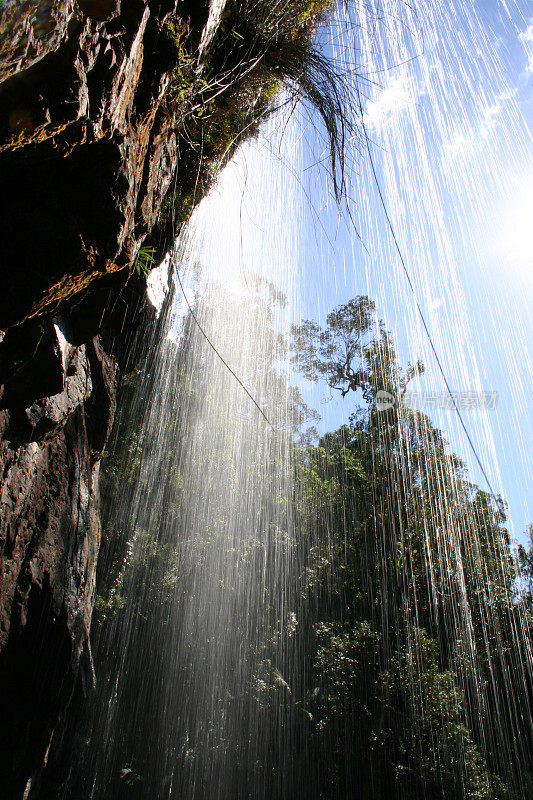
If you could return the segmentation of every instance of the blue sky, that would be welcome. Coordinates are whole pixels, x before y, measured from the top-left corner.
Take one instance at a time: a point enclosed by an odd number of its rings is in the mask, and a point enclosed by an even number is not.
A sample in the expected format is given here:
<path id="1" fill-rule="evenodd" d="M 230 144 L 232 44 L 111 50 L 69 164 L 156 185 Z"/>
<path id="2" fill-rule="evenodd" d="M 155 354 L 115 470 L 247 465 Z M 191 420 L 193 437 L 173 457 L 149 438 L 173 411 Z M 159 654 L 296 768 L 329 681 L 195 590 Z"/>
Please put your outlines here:
<path id="1" fill-rule="evenodd" d="M 385 3 L 389 15 L 372 32 L 356 30 L 347 50 L 357 50 L 363 84 L 365 123 L 382 193 L 420 304 L 452 389 L 463 391 L 484 389 L 499 392 L 496 410 L 464 411 L 464 418 L 492 484 L 508 501 L 512 533 L 519 538 L 533 517 L 533 143 L 533 9 L 530 3 L 503 4 L 489 0 L 467 3 L 455 1 L 451 4 L 430 3 L 418 22 L 402 3 Z M 331 204 L 323 201 L 323 179 L 310 168 L 307 189 L 316 206 L 316 218 L 307 245 L 301 284 L 306 289 L 303 315 L 323 319 L 330 308 L 360 292 L 373 298 L 405 361 L 421 357 L 428 371 L 412 389 L 445 391 L 388 228 L 364 147 L 356 140 L 348 187 L 353 200 L 351 210 L 360 235 L 360 242 Z M 453 449 L 468 463 L 473 479 L 483 486 L 484 481 L 454 412 L 434 410 L 429 415 L 445 433 Z M 312 389 L 307 396 L 318 404 L 323 416 L 322 430 L 333 427 L 350 412 L 348 399 L 321 397 Z"/>
<path id="2" fill-rule="evenodd" d="M 528 523 L 533 521 L 533 205 L 533 7 L 527 2 L 506 3 L 493 0 L 430 0 L 422 5 L 423 17 L 402 0 L 384 0 L 379 23 L 369 4 L 356 5 L 361 15 L 347 26 L 341 21 L 324 34 L 324 46 L 349 70 L 356 64 L 366 127 L 380 187 L 421 307 L 451 387 L 456 391 L 496 390 L 499 399 L 495 410 L 464 410 L 465 422 L 494 489 L 508 501 L 512 535 L 520 539 Z M 347 145 L 347 187 L 352 224 L 346 211 L 339 214 L 326 173 L 327 155 L 322 138 L 302 111 L 288 121 L 272 120 L 263 137 L 244 146 L 193 218 L 189 261 L 200 260 L 206 271 L 243 292 L 244 272 L 263 273 L 288 292 L 292 319 L 311 318 L 323 323 L 329 310 L 360 293 L 372 298 L 391 333 L 403 362 L 422 358 L 427 372 L 412 389 L 445 391 L 385 218 L 360 130 Z M 306 398 L 321 413 L 320 431 L 332 430 L 347 420 L 354 403 L 321 386 L 301 384 Z M 473 481 L 486 486 L 454 412 L 436 409 L 428 413 L 469 467 Z M 349 90 L 356 97 L 355 82 Z"/>

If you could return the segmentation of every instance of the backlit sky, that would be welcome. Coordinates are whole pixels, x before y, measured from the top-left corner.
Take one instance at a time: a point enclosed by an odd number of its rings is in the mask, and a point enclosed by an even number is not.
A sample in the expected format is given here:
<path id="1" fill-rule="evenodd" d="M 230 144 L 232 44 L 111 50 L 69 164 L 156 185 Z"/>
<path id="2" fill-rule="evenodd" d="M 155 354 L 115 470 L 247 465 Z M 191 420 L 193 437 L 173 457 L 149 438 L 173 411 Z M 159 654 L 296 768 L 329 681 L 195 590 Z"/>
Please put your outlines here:
<path id="1" fill-rule="evenodd" d="M 521 1 L 509 4 L 495 0 L 436 0 L 408 5 L 402 0 L 384 0 L 378 20 L 367 2 L 347 27 L 341 19 L 323 37 L 324 48 L 355 76 L 349 92 L 357 105 L 357 83 L 379 186 L 416 294 L 451 388 L 458 391 L 496 391 L 499 400 L 494 410 L 465 410 L 463 416 L 492 485 L 508 501 L 511 534 L 520 539 L 533 516 L 533 145 L 533 4 Z M 292 319 L 311 318 L 323 323 L 329 310 L 360 293 L 371 297 L 392 335 L 403 363 L 422 358 L 427 373 L 410 388 L 444 393 L 444 386 L 386 221 L 361 131 L 348 143 L 347 190 L 350 214 L 338 211 L 326 173 L 327 155 L 305 112 L 283 121 L 271 122 L 263 137 L 243 146 L 215 189 L 194 215 L 197 243 L 191 249 L 207 271 L 237 286 L 246 270 L 265 273 L 292 297 Z M 321 415 L 320 432 L 339 427 L 353 410 L 353 400 L 303 382 L 304 397 Z M 473 481 L 488 488 L 453 411 L 426 411 L 468 466 Z"/>
<path id="2" fill-rule="evenodd" d="M 461 391 L 485 389 L 499 392 L 496 410 L 464 412 L 464 418 L 492 484 L 508 500 L 512 533 L 519 538 L 533 517 L 533 141 L 533 3 L 504 4 L 491 0 L 465 3 L 457 0 L 453 4 L 427 3 L 428 10 L 415 32 L 416 21 L 407 13 L 399 25 L 392 21 L 402 3 L 384 3 L 390 9 L 371 43 L 359 53 L 360 74 L 370 82 L 364 89 L 365 122 L 380 187 L 421 307 L 452 388 Z M 359 243 L 331 206 L 318 212 L 334 245 L 325 244 L 320 227 L 309 244 L 304 264 L 314 264 L 300 283 L 308 289 L 303 314 L 323 319 L 330 308 L 360 292 L 373 298 L 405 361 L 421 357 L 428 371 L 412 389 L 445 391 L 388 228 L 364 147 L 358 143 L 349 188 L 354 198 L 352 211 L 361 239 Z M 447 436 L 453 449 L 466 460 L 475 482 L 485 484 L 453 411 L 430 411 L 430 416 Z M 346 400 L 320 401 L 324 430 L 335 426 L 349 411 Z M 318 198 L 319 178 L 309 194 Z M 361 40 L 356 31 L 351 49 Z M 322 254 L 317 264 L 316 245 Z M 409 34 L 397 33 L 404 26 Z"/>

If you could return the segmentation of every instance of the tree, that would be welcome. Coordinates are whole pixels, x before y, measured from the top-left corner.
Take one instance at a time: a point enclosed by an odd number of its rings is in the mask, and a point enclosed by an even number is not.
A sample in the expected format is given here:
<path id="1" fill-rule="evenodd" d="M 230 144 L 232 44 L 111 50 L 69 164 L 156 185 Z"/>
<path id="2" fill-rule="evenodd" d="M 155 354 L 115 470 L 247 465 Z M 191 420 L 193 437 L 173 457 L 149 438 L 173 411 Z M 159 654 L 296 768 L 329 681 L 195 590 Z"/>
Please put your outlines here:
<path id="1" fill-rule="evenodd" d="M 508 797 L 505 781 L 519 787 L 530 759 L 527 753 L 530 731 L 516 710 L 529 703 L 527 647 L 516 633 L 521 623 L 513 600 L 516 571 L 510 551 L 503 503 L 468 481 L 465 466 L 449 449 L 443 437 L 425 415 L 412 412 L 402 404 L 381 412 L 374 399 L 381 388 L 401 396 L 409 380 L 424 369 L 419 361 L 401 370 L 391 338 L 380 321 L 370 324 L 369 305 L 362 297 L 330 313 L 324 329 L 309 321 L 293 330 L 294 361 L 306 377 L 316 381 L 321 377 L 345 396 L 353 391 L 354 408 L 349 425 L 322 437 L 317 448 L 309 448 L 299 467 L 301 526 L 311 539 L 304 579 L 313 612 L 306 623 L 320 639 L 313 668 L 319 686 L 309 690 L 310 698 L 322 698 L 325 722 L 317 736 L 328 739 L 318 747 L 326 760 L 333 751 L 328 797 L 347 793 L 356 763 L 369 782 L 361 797 L 417 796 L 447 798 Z M 361 654 L 362 641 L 374 641 L 375 655 Z M 387 693 L 387 711 L 383 708 L 384 686 L 397 688 Z M 409 678 L 399 668 L 409 662 Z"/>
<path id="2" fill-rule="evenodd" d="M 520 574 L 520 593 L 528 609 L 533 613 L 533 523 L 528 526 L 526 533 L 528 540 L 528 545 L 527 550 L 523 545 L 519 545 L 518 550 L 518 559 Z"/>
<path id="3" fill-rule="evenodd" d="M 342 396 L 361 390 L 364 399 L 369 402 L 379 388 L 394 392 L 404 392 L 407 384 L 414 376 L 423 372 L 423 366 L 419 360 L 413 365 L 409 364 L 404 374 L 399 367 L 390 337 L 383 324 L 375 315 L 375 303 L 365 296 L 357 296 L 346 304 L 337 307 L 326 316 L 327 328 L 322 328 L 310 319 L 292 327 L 292 362 L 308 380 L 316 381 L 322 376 L 331 388 L 340 391 Z"/>

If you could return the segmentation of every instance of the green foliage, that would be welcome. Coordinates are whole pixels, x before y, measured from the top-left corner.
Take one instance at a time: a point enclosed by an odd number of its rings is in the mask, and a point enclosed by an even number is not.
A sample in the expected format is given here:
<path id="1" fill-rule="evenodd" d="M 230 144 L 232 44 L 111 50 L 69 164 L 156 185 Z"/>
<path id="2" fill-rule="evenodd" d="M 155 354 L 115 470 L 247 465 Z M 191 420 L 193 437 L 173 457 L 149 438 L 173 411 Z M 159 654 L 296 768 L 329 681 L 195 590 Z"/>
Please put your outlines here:
<path id="1" fill-rule="evenodd" d="M 171 607 L 196 590 L 194 570 L 203 568 L 213 547 L 246 576 L 263 587 L 261 627 L 250 640 L 243 636 L 242 664 L 254 664 L 245 680 L 228 676 L 223 714 L 240 716 L 244 707 L 268 745 L 252 769 L 235 742 L 220 738 L 215 749 L 230 753 L 236 767 L 261 774 L 305 776 L 292 792 L 281 780 L 271 799 L 305 795 L 330 800 L 358 795 L 359 800 L 524 800 L 516 786 L 529 780 L 527 774 L 513 777 L 499 751 L 518 734 L 505 715 L 506 702 L 519 704 L 512 692 L 521 657 L 513 637 L 520 605 L 513 602 L 516 579 L 502 507 L 468 480 L 465 468 L 427 417 L 400 408 L 381 414 L 374 406 L 375 391 L 384 386 L 401 390 L 419 367 L 400 368 L 391 339 L 366 298 L 359 298 L 332 311 L 324 329 L 308 321 L 294 331 L 293 342 L 305 375 L 330 382 L 362 405 L 349 424 L 323 436 L 317 444 L 298 442 L 298 432 L 308 414 L 296 390 L 289 421 L 280 410 L 288 392 L 276 365 L 287 353 L 288 343 L 274 330 L 272 304 L 284 302 L 276 287 L 257 279 L 248 311 L 262 321 L 264 350 L 256 354 L 246 381 L 269 387 L 269 396 L 256 398 L 280 424 L 272 440 L 273 452 L 248 452 L 245 464 L 228 445 L 228 426 L 234 425 L 216 396 L 206 390 L 212 380 L 213 362 L 199 354 L 194 319 L 186 318 L 181 343 L 165 342 L 162 357 L 178 363 L 176 395 L 194 418 L 196 411 L 209 414 L 220 433 L 206 450 L 198 446 L 192 463 L 186 458 L 192 435 L 180 413 L 164 419 L 172 446 L 161 457 L 159 490 L 165 498 L 164 513 L 150 517 L 151 527 L 110 512 L 105 530 L 108 576 L 99 585 L 100 628 L 111 636 L 117 612 L 129 614 L 133 662 L 137 639 L 151 656 L 144 668 L 159 674 L 157 653 L 166 652 Z M 118 446 L 102 467 L 115 495 L 144 492 L 140 456 L 144 446 L 137 404 L 148 375 L 132 372 L 124 382 L 125 413 Z M 232 497 L 243 477 L 257 503 L 257 517 L 243 538 L 230 537 L 230 509 L 224 496 L 193 531 L 186 515 L 182 517 L 182 497 L 196 488 L 187 471 L 206 473 Z M 292 491 L 283 493 L 278 438 L 286 436 L 294 463 Z M 145 741 L 134 730 L 118 763 L 140 763 Z M 197 315 L 222 302 L 230 315 L 232 299 L 216 287 L 198 302 Z M 194 742 L 176 759 L 184 769 L 197 758 Z M 168 714 L 162 699 L 150 695 L 149 714 Z M 143 674 L 131 667 L 132 691 L 144 692 Z M 524 549 L 519 553 L 524 580 L 531 570 L 530 553 Z M 279 564 L 292 566 L 284 576 L 286 592 L 280 595 Z M 230 603 L 240 588 L 230 582 L 226 588 Z M 139 610 L 127 604 L 131 595 L 143 598 Z M 168 532 L 180 530 L 178 541 Z"/>
<path id="2" fill-rule="evenodd" d="M 314 105 L 324 123 L 330 151 L 334 188 L 339 199 L 343 190 L 344 142 L 350 127 L 346 110 L 350 100 L 345 85 L 313 40 L 318 26 L 334 6 L 332 0 L 287 0 L 278 4 L 265 0 L 232 0 L 226 4 L 218 27 L 212 40 L 199 56 L 197 39 L 184 11 L 168 15 L 163 25 L 159 47 L 163 61 L 167 63 L 171 78 L 168 96 L 164 108 L 178 137 L 180 153 L 180 175 L 178 193 L 171 203 L 179 223 L 185 221 L 193 208 L 209 188 L 216 174 L 231 156 L 241 141 L 254 135 L 260 124 L 271 112 L 281 91 L 285 90 L 284 102 L 301 98 Z M 172 227 L 172 221 L 163 213 L 159 221 L 160 227 Z"/>
<path id="3" fill-rule="evenodd" d="M 120 780 L 124 782 L 124 784 L 130 787 L 134 786 L 141 781 L 141 776 L 129 765 L 128 765 L 120 770 Z"/>
<path id="4" fill-rule="evenodd" d="M 334 4 L 334 0 L 290 0 L 288 7 L 290 14 L 295 15 L 300 23 L 316 24 L 328 13 L 333 9 Z"/>
<path id="5" fill-rule="evenodd" d="M 420 797 L 456 800 L 511 797 L 515 795 L 509 777 L 493 751 L 484 750 L 484 736 L 498 738 L 502 748 L 518 734 L 511 716 L 495 725 L 492 716 L 511 687 L 502 683 L 524 657 L 515 639 L 514 626 L 520 627 L 519 609 L 513 602 L 516 572 L 511 555 L 502 504 L 467 480 L 464 464 L 450 452 L 442 436 L 426 417 L 402 407 L 380 413 L 372 400 L 380 387 L 401 394 L 411 377 L 423 370 L 419 362 L 403 371 L 397 361 L 391 337 L 373 316 L 374 306 L 364 298 L 357 298 L 329 314 L 324 330 L 310 320 L 293 329 L 294 362 L 309 380 L 323 379 L 360 405 L 350 424 L 324 436 L 317 445 L 300 453 L 295 476 L 301 532 L 311 541 L 300 581 L 306 608 L 297 613 L 304 633 L 310 608 L 315 645 L 312 676 L 304 702 L 317 721 L 317 750 L 324 779 L 322 797 L 348 796 L 356 774 L 361 799 Z M 472 693 L 471 682 L 483 675 L 485 695 Z M 524 577 L 530 568 L 528 552 L 519 552 Z M 478 739 L 470 720 L 476 719 L 486 733 Z M 487 634 L 487 608 L 498 633 Z M 456 611 L 461 602 L 469 610 L 463 622 Z"/>
<path id="6" fill-rule="evenodd" d="M 341 392 L 343 398 L 350 392 L 361 390 L 364 399 L 369 403 L 378 389 L 384 389 L 397 395 L 403 393 L 409 381 L 425 370 L 419 360 L 413 365 L 409 364 L 404 373 L 397 363 L 390 335 L 375 316 L 375 304 L 365 296 L 359 296 L 336 308 L 328 314 L 325 329 L 309 319 L 292 327 L 292 361 L 308 380 L 315 381 L 321 378 L 325 379 L 330 387 Z"/>
<path id="7" fill-rule="evenodd" d="M 327 765 L 329 779 L 338 790 L 345 780 L 343 773 L 346 768 L 339 760 L 350 759 L 364 787 L 374 769 L 373 789 L 361 795 L 376 798 L 388 796 L 400 797 L 421 796 L 434 798 L 463 797 L 480 800 L 489 796 L 490 777 L 467 728 L 457 720 L 462 698 L 452 673 L 438 671 L 438 645 L 422 629 L 414 629 L 409 637 L 383 667 L 380 663 L 384 634 L 376 632 L 369 620 L 342 626 L 338 623 L 321 623 L 316 626 L 318 643 L 314 667 L 318 685 L 313 693 L 312 708 L 317 716 L 321 752 L 334 752 L 334 759 Z M 341 734 L 343 730 L 350 732 L 348 740 Z"/>
<path id="8" fill-rule="evenodd" d="M 143 246 L 138 251 L 134 263 L 134 268 L 137 275 L 140 276 L 141 274 L 148 275 L 153 267 L 155 262 L 154 255 L 155 250 L 153 247 Z"/>
<path id="9" fill-rule="evenodd" d="M 518 548 L 518 557 L 521 585 L 521 594 L 529 609 L 533 609 L 533 524 L 530 524 L 526 532 L 528 540 L 528 545 L 527 550 L 522 544 Z"/>

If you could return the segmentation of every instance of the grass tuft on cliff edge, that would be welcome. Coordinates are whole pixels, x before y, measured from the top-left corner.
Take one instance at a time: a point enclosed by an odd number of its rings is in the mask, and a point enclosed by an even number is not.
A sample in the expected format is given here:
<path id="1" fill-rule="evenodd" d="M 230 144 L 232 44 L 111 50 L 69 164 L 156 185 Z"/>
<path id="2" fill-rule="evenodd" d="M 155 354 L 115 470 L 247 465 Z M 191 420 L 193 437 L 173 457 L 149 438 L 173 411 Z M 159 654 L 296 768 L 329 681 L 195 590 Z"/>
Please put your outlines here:
<path id="1" fill-rule="evenodd" d="M 292 104 L 302 100 L 311 104 L 317 111 L 327 135 L 333 188 L 339 202 L 344 192 L 344 148 L 347 135 L 352 133 L 346 111 L 348 104 L 345 82 L 318 47 L 315 36 L 318 28 L 333 10 L 334 0 L 227 0 L 210 41 L 202 47 L 186 13 L 182 12 L 168 16 L 164 24 L 165 43 L 172 48 L 174 60 L 168 103 L 174 105 L 179 146 L 178 181 L 163 201 L 158 225 L 146 242 L 153 250 L 156 262 L 176 234 L 177 226 L 187 220 L 194 207 L 210 188 L 214 178 L 231 157 L 239 144 L 256 133 L 260 125 L 282 102 Z"/>

